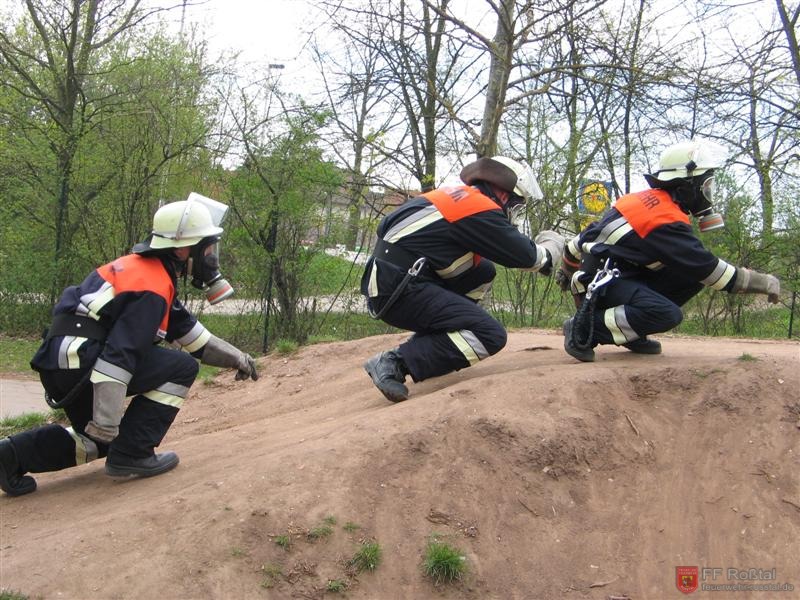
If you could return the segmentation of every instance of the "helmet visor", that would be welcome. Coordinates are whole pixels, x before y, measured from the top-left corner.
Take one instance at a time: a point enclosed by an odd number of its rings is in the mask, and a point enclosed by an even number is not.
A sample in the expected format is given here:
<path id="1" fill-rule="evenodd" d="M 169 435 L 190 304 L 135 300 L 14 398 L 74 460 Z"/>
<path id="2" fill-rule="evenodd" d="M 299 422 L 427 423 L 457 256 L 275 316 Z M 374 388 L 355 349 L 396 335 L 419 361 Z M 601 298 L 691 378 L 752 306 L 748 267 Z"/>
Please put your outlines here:
<path id="1" fill-rule="evenodd" d="M 709 205 L 713 204 L 715 192 L 715 178 L 712 176 L 707 179 L 702 183 L 701 190 L 703 197 L 708 201 Z"/>

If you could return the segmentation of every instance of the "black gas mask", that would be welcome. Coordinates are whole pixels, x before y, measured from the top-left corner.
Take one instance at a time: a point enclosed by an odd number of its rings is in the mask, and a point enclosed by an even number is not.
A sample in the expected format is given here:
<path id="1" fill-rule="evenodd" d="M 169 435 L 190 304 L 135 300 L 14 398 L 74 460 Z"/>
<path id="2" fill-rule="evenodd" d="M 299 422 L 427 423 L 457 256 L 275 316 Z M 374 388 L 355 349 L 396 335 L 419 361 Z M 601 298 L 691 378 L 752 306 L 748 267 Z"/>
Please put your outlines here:
<path id="1" fill-rule="evenodd" d="M 212 305 L 218 303 L 232 295 L 234 291 L 231 285 L 221 274 L 219 268 L 219 236 L 211 236 L 204 239 L 191 248 L 190 258 L 191 278 L 191 283 L 195 288 L 204 290 L 208 301 Z"/>
<path id="2" fill-rule="evenodd" d="M 721 214 L 715 211 L 713 204 L 715 187 L 715 180 L 713 170 L 701 175 L 687 179 L 685 184 L 675 190 L 675 196 L 678 202 L 688 213 L 697 218 L 698 228 L 703 233 L 724 227 L 724 220 Z"/>

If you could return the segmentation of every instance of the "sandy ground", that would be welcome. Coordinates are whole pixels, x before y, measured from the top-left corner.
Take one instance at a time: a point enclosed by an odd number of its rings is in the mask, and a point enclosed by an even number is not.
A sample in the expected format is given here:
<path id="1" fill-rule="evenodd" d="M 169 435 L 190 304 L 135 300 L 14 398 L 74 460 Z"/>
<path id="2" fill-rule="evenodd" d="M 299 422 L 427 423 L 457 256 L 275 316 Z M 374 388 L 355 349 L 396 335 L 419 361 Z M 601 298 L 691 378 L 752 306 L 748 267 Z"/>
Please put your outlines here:
<path id="1" fill-rule="evenodd" d="M 44 599 L 335 598 L 326 588 L 331 579 L 347 583 L 347 598 L 500 598 L 681 598 L 674 576 L 677 565 L 724 569 L 714 583 L 727 583 L 728 569 L 760 569 L 795 592 L 695 592 L 709 598 L 800 598 L 800 343 L 662 336 L 663 356 L 639 356 L 614 348 L 600 348 L 597 363 L 579 364 L 564 353 L 556 332 L 529 330 L 512 333 L 505 351 L 470 369 L 411 386 L 411 399 L 391 405 L 375 390 L 360 365 L 373 353 L 399 343 L 403 334 L 308 347 L 291 356 L 262 358 L 259 382 L 234 382 L 231 371 L 193 390 L 161 448 L 178 451 L 182 463 L 171 473 L 145 480 L 119 482 L 104 475 L 102 461 L 61 472 L 37 475 L 38 491 L 18 499 L 0 495 L 0 587 Z M 468 573 L 457 583 L 436 585 L 422 573 L 425 542 L 433 535 L 462 550 Z M 346 564 L 364 539 L 380 543 L 383 560 L 374 572 L 355 573 Z M 307 534 L 330 517 L 331 535 L 314 541 Z M 280 535 L 292 543 L 284 550 Z"/>

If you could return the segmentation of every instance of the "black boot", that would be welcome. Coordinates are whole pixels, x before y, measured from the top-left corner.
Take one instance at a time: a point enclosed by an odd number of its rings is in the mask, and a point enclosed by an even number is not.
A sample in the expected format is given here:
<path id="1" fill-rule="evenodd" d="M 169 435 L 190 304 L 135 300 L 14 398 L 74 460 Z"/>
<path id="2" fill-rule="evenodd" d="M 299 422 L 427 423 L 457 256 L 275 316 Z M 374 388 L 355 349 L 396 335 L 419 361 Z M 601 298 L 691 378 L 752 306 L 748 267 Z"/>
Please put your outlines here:
<path id="1" fill-rule="evenodd" d="M 14 446 L 9 438 L 0 439 L 0 488 L 7 494 L 11 496 L 18 496 L 30 493 L 36 490 L 37 485 L 35 479 L 32 477 L 25 475 L 20 466 Z"/>
<path id="2" fill-rule="evenodd" d="M 652 340 L 645 337 L 643 337 L 633 341 L 621 345 L 634 353 L 657 355 L 661 353 L 662 348 L 660 342 L 656 340 Z"/>
<path id="3" fill-rule="evenodd" d="M 387 399 L 393 402 L 399 402 L 407 399 L 409 394 L 408 390 L 404 383 L 408 370 L 399 353 L 396 349 L 376 354 L 364 364 L 364 368 L 371 378 L 376 387 L 380 390 Z"/>
<path id="4" fill-rule="evenodd" d="M 148 457 L 142 458 L 134 458 L 124 455 L 116 453 L 111 450 L 106 460 L 105 469 L 106 474 L 113 477 L 129 477 L 133 476 L 142 477 L 150 477 L 158 475 L 173 469 L 179 462 L 179 458 L 177 454 L 173 452 L 167 452 L 160 454 L 154 454 Z"/>
<path id="5" fill-rule="evenodd" d="M 595 359 L 595 354 L 592 347 L 588 347 L 584 349 L 580 349 L 575 345 L 573 337 L 574 317 L 564 321 L 562 330 L 564 335 L 564 349 L 568 354 L 582 362 L 593 362 Z"/>

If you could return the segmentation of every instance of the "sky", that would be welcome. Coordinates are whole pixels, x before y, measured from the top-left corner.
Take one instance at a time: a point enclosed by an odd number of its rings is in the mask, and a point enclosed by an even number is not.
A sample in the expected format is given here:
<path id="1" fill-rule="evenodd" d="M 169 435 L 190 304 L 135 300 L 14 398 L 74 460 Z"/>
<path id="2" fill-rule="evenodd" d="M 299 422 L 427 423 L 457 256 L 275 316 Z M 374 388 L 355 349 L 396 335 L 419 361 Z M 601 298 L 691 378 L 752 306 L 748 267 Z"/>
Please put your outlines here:
<path id="1" fill-rule="evenodd" d="M 186 7 L 185 20 L 187 25 L 191 23 L 201 26 L 205 38 L 209 41 L 213 54 L 228 50 L 240 52 L 243 62 L 267 64 L 282 64 L 287 69 L 298 68 L 301 51 L 306 39 L 302 32 L 308 28 L 308 17 L 309 9 L 305 0 L 202 0 Z"/>

